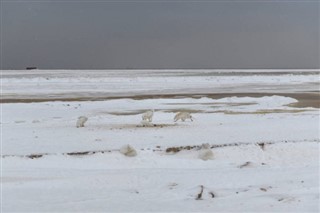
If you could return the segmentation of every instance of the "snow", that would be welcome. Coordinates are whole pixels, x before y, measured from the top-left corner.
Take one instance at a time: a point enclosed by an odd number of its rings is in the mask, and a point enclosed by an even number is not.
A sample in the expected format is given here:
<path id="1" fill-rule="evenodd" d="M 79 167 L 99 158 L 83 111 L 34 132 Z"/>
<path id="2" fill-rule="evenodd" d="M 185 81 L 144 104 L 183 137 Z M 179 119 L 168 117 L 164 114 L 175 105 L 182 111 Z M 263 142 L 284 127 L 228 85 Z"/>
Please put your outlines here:
<path id="1" fill-rule="evenodd" d="M 20 71 L 5 71 L 2 77 L 4 97 L 18 98 L 25 95 L 43 98 L 48 94 L 69 93 L 73 97 L 82 97 L 81 91 L 96 93 L 105 90 L 113 93 L 124 92 L 126 98 L 99 100 L 101 101 L 60 101 L 21 103 L 2 103 L 1 128 L 1 172 L 2 198 L 1 207 L 3 212 L 184 212 L 223 212 L 227 211 L 246 212 L 319 212 L 319 109 L 310 107 L 306 108 L 293 108 L 288 104 L 298 102 L 294 98 L 282 96 L 277 93 L 297 90 L 301 92 L 312 91 L 319 79 L 315 78 L 316 74 L 305 74 L 295 71 L 290 74 L 269 74 L 264 76 L 260 73 L 249 75 L 216 75 L 212 72 L 206 71 L 194 76 L 196 71 L 150 71 L 138 71 L 140 77 L 122 72 L 109 71 L 107 77 L 101 77 L 101 71 L 93 71 L 87 75 L 85 71 L 37 71 L 29 75 Z M 221 92 L 238 91 L 242 92 L 250 90 L 250 85 L 255 85 L 256 89 L 267 86 L 267 92 L 275 94 L 259 97 L 239 97 L 232 95 L 224 98 L 196 97 L 163 98 L 151 99 L 132 99 L 129 94 L 161 94 L 165 88 L 176 93 L 182 92 L 191 85 L 190 91 L 209 91 L 212 87 Z M 210 144 L 214 158 L 204 161 L 199 158 L 199 147 L 205 143 Z M 152 123 L 156 126 L 141 127 L 141 114 L 150 109 L 155 109 Z M 194 121 L 174 122 L 173 119 L 177 111 L 188 111 L 194 116 Z M 133 146 L 137 153 L 136 157 L 127 157 L 120 153 L 120 148 L 126 145 Z M 76 123 L 79 116 L 87 116 L 88 120 L 83 128 L 76 128 Z M 202 185 L 204 189 L 201 199 L 196 200 Z M 167 148 L 180 148 L 178 152 L 166 152 Z M 212 86 L 213 79 L 223 84 Z M 35 86 L 38 82 L 43 90 L 38 91 Z M 134 78 L 138 78 L 136 84 L 128 83 Z M 181 84 L 184 78 L 188 84 Z M 279 85 L 275 93 L 274 85 Z M 45 83 L 47 76 L 49 83 Z"/>
<path id="2" fill-rule="evenodd" d="M 240 71 L 198 70 L 157 70 L 153 71 L 149 70 L 137 70 L 133 71 L 119 70 L 115 71 L 111 70 L 106 71 L 104 70 L 76 70 L 72 71 L 68 70 L 51 70 L 53 71 L 39 70 L 26 72 L 18 71 L 6 70 L 2 72 L 2 82 L 3 98 L 18 98 L 31 99 L 36 97 L 55 98 L 92 98 L 111 97 L 158 94 L 196 94 L 225 92 L 229 93 L 236 92 L 238 93 L 243 92 L 297 92 L 314 90 L 318 90 L 319 74 L 319 70 L 297 70 L 290 72 L 287 70 L 265 71 L 249 70 Z M 19 83 L 19 87 L 15 86 Z"/>

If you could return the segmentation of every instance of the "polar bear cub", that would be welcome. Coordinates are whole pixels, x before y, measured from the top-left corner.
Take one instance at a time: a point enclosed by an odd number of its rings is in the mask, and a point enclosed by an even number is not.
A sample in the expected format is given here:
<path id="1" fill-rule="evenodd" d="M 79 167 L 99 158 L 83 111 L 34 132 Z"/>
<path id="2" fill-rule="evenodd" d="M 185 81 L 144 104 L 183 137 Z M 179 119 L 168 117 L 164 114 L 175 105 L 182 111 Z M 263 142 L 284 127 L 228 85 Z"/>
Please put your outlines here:
<path id="1" fill-rule="evenodd" d="M 142 114 L 142 120 L 152 122 L 153 114 L 154 114 L 154 110 L 148 110 L 150 111 L 146 111 L 146 112 Z"/>
<path id="2" fill-rule="evenodd" d="M 88 118 L 84 116 L 82 116 L 78 117 L 78 119 L 76 125 L 77 128 L 82 127 L 84 127 L 85 122 L 89 119 Z"/>
<path id="3" fill-rule="evenodd" d="M 140 122 L 140 126 L 145 127 L 153 127 L 156 125 L 152 123 L 147 120 L 143 120 Z"/>
<path id="4" fill-rule="evenodd" d="M 207 161 L 205 160 L 209 160 L 213 158 L 213 153 L 211 149 L 210 150 L 210 146 L 207 142 L 206 144 L 202 144 L 201 149 L 199 152 L 198 157 L 201 159 Z"/>
<path id="5" fill-rule="evenodd" d="M 133 157 L 137 155 L 137 153 L 135 149 L 129 145 L 125 145 L 120 148 L 120 153 L 121 153 L 126 156 L 131 157 Z"/>
<path id="6" fill-rule="evenodd" d="M 184 122 L 186 119 L 191 119 L 189 120 L 193 121 L 192 117 L 193 118 L 189 112 L 179 112 L 175 115 L 174 120 L 174 122 L 178 122 L 176 121 L 181 120 Z"/>

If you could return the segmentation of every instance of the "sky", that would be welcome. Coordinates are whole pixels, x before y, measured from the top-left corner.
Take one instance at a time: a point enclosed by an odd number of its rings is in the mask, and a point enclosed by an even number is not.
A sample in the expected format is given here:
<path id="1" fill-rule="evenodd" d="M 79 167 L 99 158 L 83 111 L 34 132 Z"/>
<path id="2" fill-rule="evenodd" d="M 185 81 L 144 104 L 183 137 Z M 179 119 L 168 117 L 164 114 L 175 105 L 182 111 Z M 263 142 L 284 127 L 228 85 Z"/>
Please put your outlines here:
<path id="1" fill-rule="evenodd" d="M 217 0 L 196 1 L 178 0 L 123 0 L 113 1 L 101 0 L 97 1 L 73 0 L 38 0 L 34 1 L 24 0 L 1 0 L 1 60 L 0 69 L 24 69 L 30 66 L 35 66 L 41 69 L 299 69 L 320 68 L 320 40 L 319 36 L 320 14 L 320 0 L 313 1 L 305 0 L 227 0 L 223 1 Z"/>

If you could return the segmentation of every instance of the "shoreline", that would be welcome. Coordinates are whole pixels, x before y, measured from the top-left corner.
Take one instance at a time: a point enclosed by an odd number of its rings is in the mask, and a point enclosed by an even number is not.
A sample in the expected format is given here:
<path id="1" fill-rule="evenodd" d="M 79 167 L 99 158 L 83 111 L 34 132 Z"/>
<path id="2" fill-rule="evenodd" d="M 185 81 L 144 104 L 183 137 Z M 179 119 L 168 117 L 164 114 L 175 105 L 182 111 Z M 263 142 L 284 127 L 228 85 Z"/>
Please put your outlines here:
<path id="1" fill-rule="evenodd" d="M 76 97 L 55 97 L 49 98 L 41 97 L 19 98 L 1 98 L 0 104 L 17 103 L 50 102 L 55 101 L 70 102 L 93 101 L 101 101 L 119 99 L 132 99 L 137 100 L 152 99 L 169 98 L 173 99 L 186 98 L 197 98 L 206 97 L 214 99 L 219 99 L 229 97 L 255 97 L 272 96 L 276 95 L 294 98 L 298 102 L 289 104 L 290 107 L 303 108 L 307 107 L 320 108 L 320 92 L 311 92 L 305 93 L 195 93 L 185 94 L 181 93 L 171 94 L 155 94 L 133 95 L 109 95 L 93 97 L 92 96 Z"/>
<path id="2" fill-rule="evenodd" d="M 123 69 L 95 70 L 44 70 L 38 69 L 36 70 L 0 70 L 1 74 L 0 79 L 11 78 L 48 78 L 46 77 L 54 78 L 58 78 L 83 77 L 89 78 L 106 77 L 152 77 L 150 76 L 159 77 L 174 77 L 205 76 L 218 76 L 216 77 L 225 76 L 264 76 L 303 75 L 311 75 L 320 76 L 320 69 L 137 69 L 127 70 Z"/>

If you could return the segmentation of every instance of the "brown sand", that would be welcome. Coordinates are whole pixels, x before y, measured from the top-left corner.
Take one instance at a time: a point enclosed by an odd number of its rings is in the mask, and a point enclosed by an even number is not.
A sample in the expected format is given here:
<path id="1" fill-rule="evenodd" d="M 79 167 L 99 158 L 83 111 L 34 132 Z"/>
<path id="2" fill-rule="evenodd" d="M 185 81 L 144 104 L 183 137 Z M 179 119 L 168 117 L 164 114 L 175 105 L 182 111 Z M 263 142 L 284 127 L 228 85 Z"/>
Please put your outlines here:
<path id="1" fill-rule="evenodd" d="M 320 108 L 320 93 L 317 91 L 312 92 L 300 93 L 217 93 L 195 94 L 158 94 L 146 95 L 112 96 L 106 96 L 94 97 L 90 96 L 84 97 L 53 97 L 45 98 L 41 97 L 21 98 L 7 98 L 1 97 L 0 103 L 25 103 L 38 102 L 61 101 L 69 101 L 67 102 L 76 101 L 99 101 L 115 99 L 127 98 L 131 98 L 135 100 L 151 99 L 166 98 L 173 98 L 177 99 L 182 98 L 199 98 L 206 97 L 216 99 L 221 99 L 221 98 L 237 96 L 238 97 L 256 97 L 271 96 L 275 95 L 289 97 L 293 98 L 298 100 L 298 102 L 290 104 L 288 106 L 301 108 L 308 107 Z"/>

